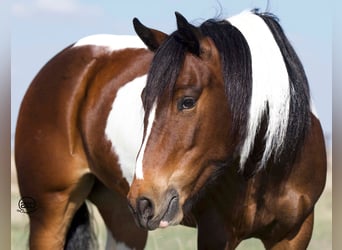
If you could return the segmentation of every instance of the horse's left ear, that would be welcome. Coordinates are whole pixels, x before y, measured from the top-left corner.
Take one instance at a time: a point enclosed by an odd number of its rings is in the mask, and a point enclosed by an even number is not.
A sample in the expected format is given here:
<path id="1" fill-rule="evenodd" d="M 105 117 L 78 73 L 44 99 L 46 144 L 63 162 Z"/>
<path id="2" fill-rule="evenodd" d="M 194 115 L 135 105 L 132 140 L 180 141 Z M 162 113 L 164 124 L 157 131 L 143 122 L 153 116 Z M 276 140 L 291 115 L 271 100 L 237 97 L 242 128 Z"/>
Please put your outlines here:
<path id="1" fill-rule="evenodd" d="M 201 33 L 200 29 L 194 26 L 187 21 L 184 16 L 177 12 L 175 12 L 176 18 L 177 20 L 178 34 L 175 38 L 180 42 L 184 44 L 187 48 L 189 52 L 205 60 L 212 59 L 213 54 L 216 50 L 215 46 L 213 42 L 210 38 L 206 37 Z"/>
<path id="2" fill-rule="evenodd" d="M 178 33 L 175 37 L 179 42 L 185 45 L 189 52 L 198 56 L 200 56 L 200 51 L 201 53 L 200 46 L 200 33 L 198 29 L 187 21 L 184 16 L 177 12 L 175 12 L 177 23 Z"/>
<path id="3" fill-rule="evenodd" d="M 136 18 L 134 18 L 133 21 L 134 28 L 137 34 L 140 38 L 151 51 L 155 52 L 168 36 L 168 35 L 160 31 L 146 27 Z"/>

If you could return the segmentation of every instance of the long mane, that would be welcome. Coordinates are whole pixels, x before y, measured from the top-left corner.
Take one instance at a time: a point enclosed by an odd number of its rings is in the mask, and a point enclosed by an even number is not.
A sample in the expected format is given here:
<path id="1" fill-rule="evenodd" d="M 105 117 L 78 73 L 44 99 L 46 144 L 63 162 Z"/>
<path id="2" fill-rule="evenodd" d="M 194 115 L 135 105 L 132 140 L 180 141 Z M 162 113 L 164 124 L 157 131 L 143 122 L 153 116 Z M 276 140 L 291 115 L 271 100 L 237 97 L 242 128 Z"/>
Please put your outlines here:
<path id="1" fill-rule="evenodd" d="M 214 42 L 221 56 L 222 72 L 225 84 L 225 92 L 230 105 L 232 116 L 232 133 L 238 136 L 240 143 L 236 148 L 235 157 L 239 158 L 241 171 L 248 166 L 254 166 L 252 172 L 265 168 L 268 163 L 281 164 L 287 165 L 293 163 L 306 135 L 310 125 L 310 98 L 308 84 L 302 64 L 285 35 L 276 17 L 271 14 L 254 12 L 243 13 L 227 20 L 208 20 L 198 27 L 199 31 L 205 36 L 209 36 Z M 147 117 L 154 103 L 167 89 L 171 97 L 179 73 L 184 61 L 187 50 L 186 46 L 179 41 L 180 32 L 175 30 L 157 50 L 150 69 L 144 94 L 143 101 Z M 269 33 L 269 41 L 264 44 L 260 43 L 255 46 L 254 41 L 259 39 L 252 36 L 261 36 L 256 29 L 254 34 L 248 34 L 242 29 L 243 25 L 237 25 L 245 19 L 249 22 L 249 18 L 258 19 L 259 26 L 263 26 L 264 32 Z M 255 49 L 259 46 L 262 53 L 271 54 L 262 57 L 257 55 Z M 268 44 L 272 44 L 274 51 L 268 52 Z"/>

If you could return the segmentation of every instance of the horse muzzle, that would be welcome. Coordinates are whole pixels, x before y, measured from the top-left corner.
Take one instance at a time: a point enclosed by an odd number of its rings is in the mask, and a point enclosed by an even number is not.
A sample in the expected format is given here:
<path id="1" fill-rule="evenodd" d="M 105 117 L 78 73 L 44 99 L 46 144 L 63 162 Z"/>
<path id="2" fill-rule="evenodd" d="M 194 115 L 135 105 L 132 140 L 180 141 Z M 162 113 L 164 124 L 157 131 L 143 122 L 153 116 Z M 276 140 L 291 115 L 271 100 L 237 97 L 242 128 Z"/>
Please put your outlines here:
<path id="1" fill-rule="evenodd" d="M 179 196 L 178 192 L 174 189 L 169 189 L 159 200 L 159 202 L 147 196 L 140 196 L 132 201 L 129 194 L 129 205 L 130 209 L 134 216 L 136 223 L 141 227 L 148 230 L 153 230 L 157 228 L 163 228 L 167 227 L 171 225 L 179 224 L 180 220 L 179 217 L 182 217 L 182 212 L 180 208 L 179 201 Z"/>

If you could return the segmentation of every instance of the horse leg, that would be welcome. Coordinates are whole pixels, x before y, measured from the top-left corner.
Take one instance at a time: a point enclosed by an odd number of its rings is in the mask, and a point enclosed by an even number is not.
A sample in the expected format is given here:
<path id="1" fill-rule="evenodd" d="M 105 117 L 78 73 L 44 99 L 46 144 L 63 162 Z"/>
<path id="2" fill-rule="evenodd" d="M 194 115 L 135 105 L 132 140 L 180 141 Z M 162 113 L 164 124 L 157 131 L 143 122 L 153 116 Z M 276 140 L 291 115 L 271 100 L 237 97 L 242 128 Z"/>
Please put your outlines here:
<path id="1" fill-rule="evenodd" d="M 93 202 L 97 207 L 107 227 L 108 231 L 112 235 L 108 235 L 106 250 L 119 249 L 144 249 L 147 238 L 147 231 L 139 228 L 135 222 L 133 216 L 129 210 L 126 197 L 114 191 L 112 191 L 107 188 L 101 183 L 97 181 L 88 199 Z"/>
<path id="2" fill-rule="evenodd" d="M 302 250 L 307 249 L 307 247 L 310 241 L 312 235 L 313 227 L 314 216 L 314 212 L 312 212 L 305 220 L 296 230 L 292 231 L 282 240 L 278 242 L 273 243 L 268 241 L 263 241 L 264 245 L 265 245 L 266 249 L 277 250 Z"/>
<path id="3" fill-rule="evenodd" d="M 30 221 L 30 236 L 29 240 L 30 248 L 35 250 L 44 249 L 63 249 L 67 232 L 74 215 L 83 203 L 86 197 L 90 191 L 93 183 L 94 177 L 90 175 L 85 175 L 75 184 L 71 186 L 67 190 L 56 192 L 45 192 L 33 197 L 36 201 L 37 206 L 37 210 L 29 213 Z"/>
<path id="4" fill-rule="evenodd" d="M 231 232 L 227 232 L 227 231 L 222 219 L 216 209 L 211 208 L 203 211 L 202 210 L 200 215 L 197 215 L 198 231 L 198 250 L 232 250 L 236 248 L 241 241 Z"/>

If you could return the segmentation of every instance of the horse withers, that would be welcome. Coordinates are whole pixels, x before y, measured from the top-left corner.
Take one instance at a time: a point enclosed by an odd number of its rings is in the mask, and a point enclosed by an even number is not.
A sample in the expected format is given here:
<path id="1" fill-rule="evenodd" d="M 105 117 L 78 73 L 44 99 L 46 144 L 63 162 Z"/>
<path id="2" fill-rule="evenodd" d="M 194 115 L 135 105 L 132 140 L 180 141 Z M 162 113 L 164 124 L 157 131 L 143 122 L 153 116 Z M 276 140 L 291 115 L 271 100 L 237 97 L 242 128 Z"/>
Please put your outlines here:
<path id="1" fill-rule="evenodd" d="M 260 238 L 266 249 L 306 249 L 310 241 L 313 227 L 314 207 L 324 188 L 326 175 L 326 156 L 323 135 L 319 121 L 311 111 L 309 89 L 303 66 L 283 32 L 276 18 L 271 14 L 248 11 L 224 20 L 208 20 L 198 27 L 192 25 L 180 14 L 176 13 L 178 29 L 170 35 L 148 28 L 135 19 L 134 21 L 136 32 L 154 54 L 143 95 L 143 103 L 145 111 L 143 142 L 138 155 L 135 176 L 128 195 L 131 209 L 139 226 L 151 230 L 187 222 L 188 218 L 195 219 L 198 229 L 198 249 L 234 249 L 242 240 L 252 237 Z"/>

